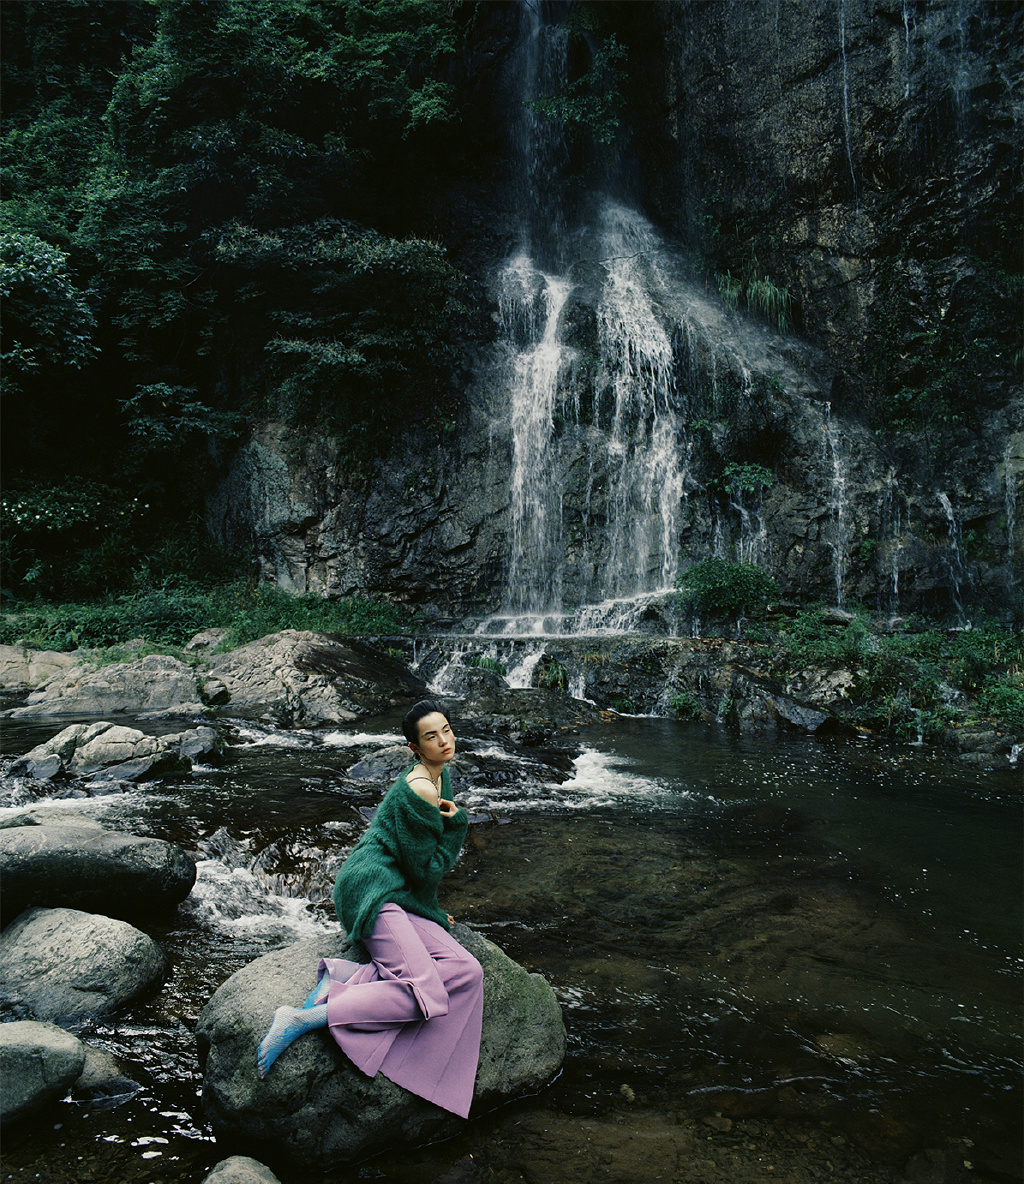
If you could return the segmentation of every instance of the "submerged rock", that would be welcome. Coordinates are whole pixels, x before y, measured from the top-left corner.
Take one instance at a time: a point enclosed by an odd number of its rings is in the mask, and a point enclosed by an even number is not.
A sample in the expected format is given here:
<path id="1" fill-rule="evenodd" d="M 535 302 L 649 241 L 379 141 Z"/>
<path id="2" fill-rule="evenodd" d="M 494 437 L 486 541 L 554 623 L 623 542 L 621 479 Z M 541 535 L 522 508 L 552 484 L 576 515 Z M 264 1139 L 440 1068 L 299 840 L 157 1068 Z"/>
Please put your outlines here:
<path id="1" fill-rule="evenodd" d="M 221 986 L 201 1014 L 196 1035 L 204 1074 L 204 1107 L 218 1139 L 315 1171 L 354 1160 L 398 1143 L 411 1144 L 458 1131 L 463 1121 L 391 1083 L 381 1075 L 368 1079 L 344 1056 L 326 1030 L 301 1037 L 276 1061 L 264 1082 L 257 1078 L 256 1049 L 281 1003 L 302 1004 L 321 956 L 348 957 L 353 947 L 343 932 L 275 951 L 246 966 Z M 454 927 L 457 938 L 480 962 L 484 971 L 484 1009 L 480 1059 L 473 1106 L 487 1106 L 539 1089 L 557 1073 L 565 1053 L 565 1034 L 560 1008 L 549 983 L 510 960 L 496 945 L 464 926 Z"/>
<path id="2" fill-rule="evenodd" d="M 6 1125 L 13 1121 L 29 1117 L 65 1095 L 74 1082 L 79 1078 L 86 1060 L 86 1048 L 78 1038 L 53 1024 L 29 1020 L 0 1023 L 0 1077 L 4 1083 L 0 1094 L 0 1122 Z"/>
<path id="3" fill-rule="evenodd" d="M 211 659 L 211 671 L 229 698 L 231 710 L 250 713 L 269 718 L 283 726 L 346 722 L 383 712 L 425 694 L 426 688 L 408 669 L 383 652 L 361 642 L 312 631 L 283 630 Z"/>
<path id="4" fill-rule="evenodd" d="M 5 922 L 30 907 L 75 908 L 131 920 L 174 907 L 188 896 L 196 880 L 195 860 L 173 844 L 159 839 L 99 829 L 95 824 L 60 823 L 0 828 L 0 876 L 4 885 L 0 905 Z"/>
<path id="5" fill-rule="evenodd" d="M 28 909 L 0 934 L 0 1012 L 10 1017 L 47 1020 L 107 1014 L 158 984 L 167 972 L 167 958 L 152 938 L 122 921 L 70 909 Z"/>
<path id="6" fill-rule="evenodd" d="M 112 1109 L 127 1101 L 142 1089 L 141 1084 L 126 1076 L 117 1060 L 110 1053 L 87 1045 L 85 1062 L 82 1072 L 73 1084 L 73 1098 L 76 1103 L 88 1105 L 90 1109 Z"/>

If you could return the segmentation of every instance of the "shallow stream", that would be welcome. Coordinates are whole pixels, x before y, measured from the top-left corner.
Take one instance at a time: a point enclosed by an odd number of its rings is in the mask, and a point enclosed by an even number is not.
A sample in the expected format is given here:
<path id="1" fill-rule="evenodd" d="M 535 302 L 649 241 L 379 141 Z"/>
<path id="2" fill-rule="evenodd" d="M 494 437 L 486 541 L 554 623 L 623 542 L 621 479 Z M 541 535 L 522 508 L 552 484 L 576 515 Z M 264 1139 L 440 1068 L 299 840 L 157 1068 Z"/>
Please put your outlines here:
<path id="1" fill-rule="evenodd" d="M 870 741 L 740 738 L 714 726 L 627 717 L 587 729 L 564 750 L 515 750 L 498 736 L 461 734 L 455 795 L 476 817 L 462 860 L 443 885 L 442 904 L 552 983 L 563 1005 L 570 1045 L 562 1075 L 541 1094 L 475 1119 L 456 1140 L 340 1170 L 320 1180 L 519 1181 L 818 1179 L 904 1180 L 914 1165 L 945 1163 L 943 1179 L 1019 1180 L 1021 1089 L 1021 819 L 1018 769 L 996 774 L 961 769 L 923 750 L 885 748 Z M 386 783 L 346 776 L 355 761 L 399 740 L 396 718 L 365 731 L 286 732 L 238 721 L 226 761 L 181 781 L 123 787 L 105 796 L 43 800 L 110 825 L 176 841 L 200 861 L 197 887 L 171 923 L 149 929 L 170 955 L 174 973 L 158 996 L 115 1018 L 86 1024 L 79 1035 L 113 1053 L 143 1088 L 130 1102 L 102 1111 L 64 1102 L 55 1115 L 6 1137 L 5 1172 L 10 1181 L 198 1182 L 224 1154 L 203 1120 L 193 1030 L 201 1008 L 223 979 L 260 954 L 335 926 L 329 898 L 334 872 Z M 18 755 L 59 729 L 57 724 L 5 724 L 4 752 Z M 1 815 L 37 802 L 38 786 L 5 776 Z M 273 1164 L 284 1184 L 307 1184 L 307 1176 Z"/>

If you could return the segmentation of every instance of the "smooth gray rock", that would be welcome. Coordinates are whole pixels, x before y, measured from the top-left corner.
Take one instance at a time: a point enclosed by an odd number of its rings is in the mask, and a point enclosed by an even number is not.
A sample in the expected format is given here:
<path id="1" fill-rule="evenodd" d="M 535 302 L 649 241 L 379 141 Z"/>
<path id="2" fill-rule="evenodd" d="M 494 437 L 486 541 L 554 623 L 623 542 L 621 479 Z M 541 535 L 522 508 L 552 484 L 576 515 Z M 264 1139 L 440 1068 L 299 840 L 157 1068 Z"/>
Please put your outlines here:
<path id="1" fill-rule="evenodd" d="M 60 823 L 0 828 L 0 877 L 3 883 L 0 911 L 6 922 L 28 907 L 66 907 L 134 919 L 175 907 L 190 894 L 197 874 L 194 860 L 175 845 L 160 839 L 98 829 L 95 824 Z"/>
<path id="2" fill-rule="evenodd" d="M 74 655 L 53 651 L 38 651 L 19 646 L 0 645 L 0 690 L 11 691 L 34 690 L 55 676 L 76 665 L 78 660 Z"/>
<path id="3" fill-rule="evenodd" d="M 246 1156 L 237 1155 L 224 1160 L 217 1164 L 204 1179 L 203 1184 L 280 1184 L 278 1177 L 259 1161 Z"/>
<path id="4" fill-rule="evenodd" d="M 31 1020 L 23 1020 L 0 1024 L 0 1121 L 5 1125 L 32 1115 L 65 1095 L 80 1075 L 86 1060 L 86 1047 L 79 1039 L 55 1025 Z"/>
<path id="5" fill-rule="evenodd" d="M 73 1085 L 73 1098 L 76 1102 L 88 1104 L 91 1109 L 111 1109 L 127 1101 L 142 1089 L 140 1083 L 128 1077 L 114 1057 L 104 1050 L 86 1046 L 86 1057 L 82 1072 Z"/>
<path id="6" fill-rule="evenodd" d="M 62 773 L 99 779 L 139 780 L 190 772 L 194 758 L 202 759 L 217 754 L 221 747 L 220 737 L 213 728 L 203 726 L 174 734 L 154 736 L 137 729 L 103 720 L 91 725 L 77 724 L 69 726 L 50 739 L 38 745 L 12 766 L 12 774 L 47 779 Z"/>
<path id="7" fill-rule="evenodd" d="M 169 656 L 150 655 L 136 662 L 113 664 L 97 669 L 77 665 L 57 674 L 28 696 L 27 704 L 10 712 L 13 717 L 54 714 L 101 715 L 181 710 L 182 714 L 189 714 L 202 699 L 196 673 L 182 662 Z"/>
<path id="8" fill-rule="evenodd" d="M 320 957 L 358 956 L 343 931 L 336 936 L 309 940 L 266 955 L 237 972 L 221 986 L 201 1014 L 196 1036 L 204 1075 L 204 1107 L 217 1137 L 303 1168 L 322 1170 L 400 1143 L 412 1144 L 460 1130 L 462 1120 L 396 1086 L 380 1074 L 371 1080 L 356 1070 L 325 1031 L 299 1038 L 275 1063 L 264 1082 L 257 1079 L 256 1049 L 269 1027 L 275 1009 L 283 1003 L 300 1004 L 310 989 Z M 530 974 L 484 937 L 463 925 L 455 925 L 455 936 L 480 961 L 484 971 L 484 1010 L 480 1060 L 473 1105 L 485 1107 L 539 1089 L 557 1073 L 565 1054 L 565 1034 L 560 1007 L 549 984 L 540 975 Z"/>
<path id="9" fill-rule="evenodd" d="M 27 1018 L 47 1020 L 107 1014 L 160 983 L 167 972 L 167 958 L 152 938 L 122 921 L 68 908 L 27 910 L 0 934 L 0 1014 L 18 1019 Z"/>
<path id="10" fill-rule="evenodd" d="M 225 654 L 213 656 L 210 661 L 211 675 L 222 683 L 230 698 L 231 710 L 273 719 L 284 725 L 346 722 L 382 712 L 423 695 L 426 687 L 403 666 L 387 654 L 361 642 L 312 631 L 283 630 Z"/>
<path id="11" fill-rule="evenodd" d="M 394 779 L 408 768 L 414 759 L 410 749 L 405 745 L 394 745 L 379 750 L 363 758 L 347 770 L 348 776 L 355 779 L 371 779 L 375 780 Z"/>

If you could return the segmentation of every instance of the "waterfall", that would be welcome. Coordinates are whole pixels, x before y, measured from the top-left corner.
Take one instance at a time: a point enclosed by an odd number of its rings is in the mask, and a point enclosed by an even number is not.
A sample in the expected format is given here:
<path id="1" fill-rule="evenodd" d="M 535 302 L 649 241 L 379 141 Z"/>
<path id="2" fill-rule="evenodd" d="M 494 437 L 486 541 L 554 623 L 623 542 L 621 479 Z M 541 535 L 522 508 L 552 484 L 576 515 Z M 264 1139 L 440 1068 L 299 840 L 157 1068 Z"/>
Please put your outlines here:
<path id="1" fill-rule="evenodd" d="M 674 407 L 674 361 L 671 343 L 652 306 L 651 277 L 645 274 L 642 260 L 655 258 L 658 247 L 652 228 L 639 214 L 610 202 L 603 208 L 601 243 L 606 279 L 597 313 L 600 356 L 615 400 L 608 432 L 610 554 L 602 585 L 614 596 L 631 596 L 650 589 L 645 576 L 651 572 L 656 587 L 668 588 L 676 569 L 677 514 L 683 487 L 679 458 L 680 423 Z"/>
<path id="2" fill-rule="evenodd" d="M 568 354 L 558 340 L 559 317 L 571 287 L 564 280 L 536 272 L 526 257 L 518 254 L 502 272 L 500 306 L 503 320 L 514 337 L 527 336 L 527 345 L 514 357 L 511 399 L 512 463 L 510 532 L 511 551 L 507 584 L 508 607 L 521 611 L 558 611 L 561 596 L 558 559 L 561 553 L 562 527 L 559 501 L 552 494 L 546 456 L 554 424 L 553 416 L 559 381 Z M 531 328 L 540 325 L 539 340 L 529 341 Z"/>
<path id="3" fill-rule="evenodd" d="M 1017 493 L 1015 475 L 1011 463 L 1012 446 L 1008 442 L 1003 455 L 1005 491 L 1004 499 L 1006 520 L 1007 538 L 1007 561 L 1009 572 L 1008 590 L 1012 593 L 1016 585 L 1015 552 L 1016 509 Z"/>
<path id="4" fill-rule="evenodd" d="M 670 590 L 678 565 L 679 507 L 683 496 L 688 442 L 677 404 L 673 337 L 677 326 L 661 310 L 666 282 L 658 261 L 663 247 L 649 222 L 634 210 L 606 196 L 595 201 L 593 216 L 570 227 L 561 201 L 558 170 L 564 163 L 564 145 L 558 131 L 534 113 L 530 102 L 557 89 L 566 67 L 566 31 L 545 23 L 539 6 L 523 5 L 517 109 L 512 122 L 520 242 L 494 281 L 505 347 L 502 380 L 508 397 L 512 475 L 502 612 L 481 627 L 489 634 L 560 632 L 609 628 L 643 610 L 652 596 Z M 564 321 L 567 306 L 585 283 L 595 311 L 594 339 L 583 359 L 571 344 Z M 592 391 L 581 404 L 580 389 Z"/>
<path id="5" fill-rule="evenodd" d="M 832 552 L 836 607 L 842 607 L 848 558 L 849 540 L 848 506 L 846 494 L 846 467 L 843 452 L 843 440 L 838 425 L 833 423 L 831 416 L 831 404 L 826 402 L 824 406 L 823 429 L 823 464 L 826 480 L 830 482 L 830 498 L 831 538 L 826 541 Z"/>
<path id="6" fill-rule="evenodd" d="M 948 495 L 940 490 L 936 495 L 945 513 L 948 529 L 948 541 L 945 555 L 950 582 L 950 594 L 957 613 L 958 622 L 963 625 L 965 617 L 962 599 L 962 587 L 969 577 L 962 553 L 960 524 Z"/>
<path id="7" fill-rule="evenodd" d="M 904 539 L 908 529 L 904 523 L 903 504 L 894 469 L 891 468 L 882 505 L 882 530 L 883 546 L 887 547 L 888 579 L 888 603 L 886 607 L 890 614 L 895 615 L 899 612 L 900 580 L 900 560 L 904 547 Z"/>
<path id="8" fill-rule="evenodd" d="M 846 43 L 846 19 L 845 0 L 837 0 L 842 70 L 842 111 L 845 140 L 846 154 L 850 171 L 854 198 L 857 199 L 858 189 L 853 159 L 849 97 L 849 76 Z"/>

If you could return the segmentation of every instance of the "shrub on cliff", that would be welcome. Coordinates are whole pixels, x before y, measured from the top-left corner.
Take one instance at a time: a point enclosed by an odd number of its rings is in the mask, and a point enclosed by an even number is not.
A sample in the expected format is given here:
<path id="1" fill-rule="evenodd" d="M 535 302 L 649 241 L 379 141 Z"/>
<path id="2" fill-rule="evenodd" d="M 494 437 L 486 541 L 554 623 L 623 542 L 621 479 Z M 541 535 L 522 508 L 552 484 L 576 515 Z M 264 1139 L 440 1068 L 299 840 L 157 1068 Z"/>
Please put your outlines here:
<path id="1" fill-rule="evenodd" d="M 710 559 L 693 565 L 680 574 L 675 582 L 680 591 L 679 604 L 686 611 L 709 615 L 723 615 L 731 617 L 762 614 L 770 600 L 778 595 L 777 585 L 769 574 L 754 565 L 740 562 L 728 562 L 718 559 Z"/>

